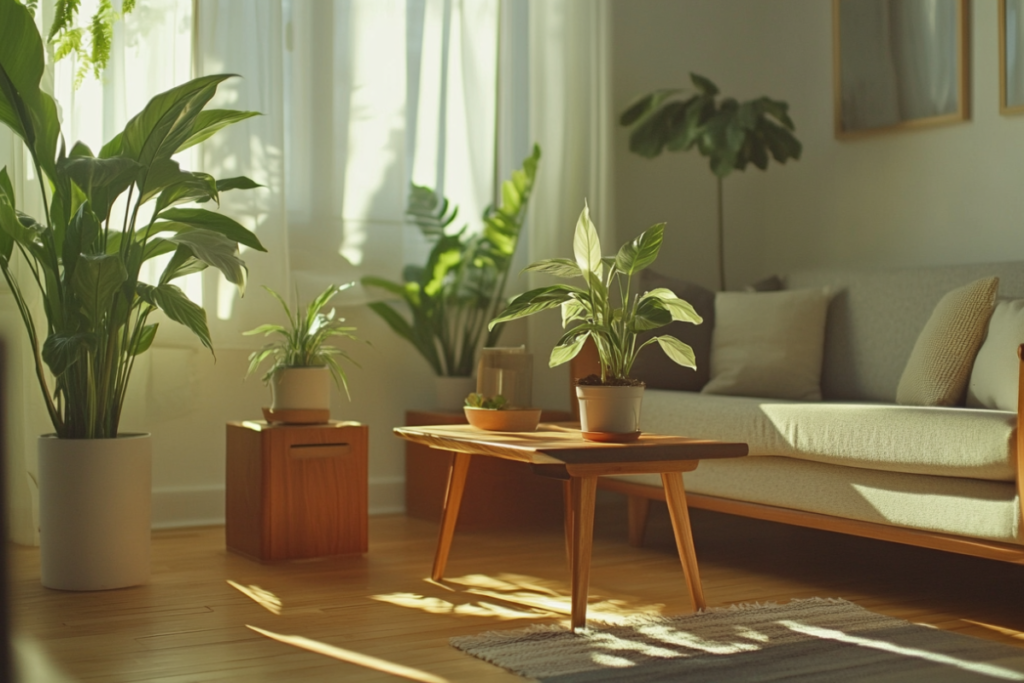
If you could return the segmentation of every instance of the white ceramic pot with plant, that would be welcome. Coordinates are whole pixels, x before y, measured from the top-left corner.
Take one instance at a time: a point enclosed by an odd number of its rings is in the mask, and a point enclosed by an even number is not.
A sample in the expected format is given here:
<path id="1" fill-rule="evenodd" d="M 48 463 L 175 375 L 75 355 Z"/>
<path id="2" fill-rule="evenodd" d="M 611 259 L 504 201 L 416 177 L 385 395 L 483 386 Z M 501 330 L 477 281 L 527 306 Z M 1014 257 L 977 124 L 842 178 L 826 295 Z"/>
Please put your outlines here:
<path id="1" fill-rule="evenodd" d="M 341 286 L 330 285 L 304 308 L 297 304 L 294 314 L 282 297 L 270 288 L 264 288 L 283 306 L 288 322 L 287 326 L 276 324 L 264 324 L 243 334 L 248 335 L 276 335 L 280 337 L 250 355 L 247 376 L 253 373 L 267 360 L 273 361 L 262 380 L 271 386 L 272 402 L 270 413 L 281 415 L 286 422 L 288 411 L 315 411 L 329 415 L 331 378 L 348 395 L 347 377 L 338 359 L 354 362 L 346 351 L 328 342 L 338 338 L 354 339 L 354 327 L 344 325 L 344 318 L 335 318 L 335 308 L 326 313 L 321 311 L 338 292 L 351 287 L 354 282 Z"/>
<path id="2" fill-rule="evenodd" d="M 256 236 L 231 218 L 202 208 L 178 208 L 183 203 L 218 201 L 221 192 L 259 187 L 245 176 L 218 180 L 207 174 L 185 171 L 173 157 L 229 124 L 256 115 L 252 112 L 203 109 L 228 74 L 200 77 L 158 95 L 99 151 L 62 138 L 56 103 L 39 85 L 46 68 L 42 41 L 29 8 L 14 0 L 0 0 L 0 82 L 12 87 L 0 87 L 0 121 L 25 143 L 44 203 L 43 216 L 33 219 L 16 207 L 15 179 L 0 168 L 0 267 L 24 325 L 36 376 L 55 434 L 40 440 L 40 536 L 43 581 L 47 587 L 74 590 L 100 590 L 144 583 L 148 574 L 151 477 L 149 438 L 119 433 L 121 414 L 135 359 L 151 347 L 159 324 L 149 320 L 155 310 L 190 329 L 207 348 L 212 348 L 205 311 L 172 282 L 212 265 L 242 289 L 246 266 L 239 256 L 239 244 L 265 252 Z M 171 257 L 153 284 L 139 281 L 145 261 L 163 255 Z M 39 297 L 44 319 L 29 302 Z M 117 538 L 116 556 L 108 540 Z"/>
<path id="3" fill-rule="evenodd" d="M 654 262 L 661 248 L 665 223 L 654 225 L 632 241 L 622 246 L 613 258 L 603 258 L 598 234 L 585 205 L 576 225 L 573 244 L 575 259 L 546 259 L 531 264 L 526 270 L 567 278 L 582 278 L 583 287 L 559 284 L 528 291 L 514 298 L 502 314 L 491 321 L 491 325 L 528 316 L 552 308 L 561 307 L 563 328 L 568 328 L 551 353 L 549 364 L 553 368 L 574 358 L 588 339 L 592 339 L 598 351 L 601 374 L 579 379 L 576 393 L 580 399 L 581 425 L 585 438 L 628 440 L 639 435 L 640 402 L 643 394 L 643 383 L 628 376 L 638 353 L 647 345 L 656 344 L 675 362 L 685 367 L 696 368 L 693 349 L 670 335 L 655 336 L 637 347 L 637 333 L 662 327 L 675 320 L 697 324 L 703 321 L 690 304 L 664 287 L 639 294 L 631 292 L 632 278 Z"/>

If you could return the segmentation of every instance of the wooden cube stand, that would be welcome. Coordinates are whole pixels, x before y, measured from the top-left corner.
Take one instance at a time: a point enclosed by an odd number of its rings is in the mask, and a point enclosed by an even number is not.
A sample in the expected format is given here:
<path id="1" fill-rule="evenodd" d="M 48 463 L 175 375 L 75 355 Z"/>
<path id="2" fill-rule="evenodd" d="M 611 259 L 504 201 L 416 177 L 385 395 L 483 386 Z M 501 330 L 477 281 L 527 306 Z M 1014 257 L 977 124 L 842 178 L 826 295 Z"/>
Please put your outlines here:
<path id="1" fill-rule="evenodd" d="M 354 422 L 332 422 L 314 425 L 281 425 L 258 421 L 228 422 L 226 440 L 226 546 L 230 550 L 259 561 L 299 559 L 366 552 L 368 547 L 368 480 L 367 461 L 368 427 Z"/>
<path id="2" fill-rule="evenodd" d="M 560 481 L 535 475 L 527 463 L 484 457 L 472 459 L 460 508 L 458 529 L 462 531 L 556 527 L 563 524 L 563 485 Z M 411 517 L 440 522 L 452 454 L 407 441 L 406 446 L 406 514 Z M 406 412 L 406 426 L 466 424 L 464 413 L 436 411 L 411 410 Z M 564 411 L 545 410 L 540 419 L 545 422 L 573 421 L 573 414 Z"/>

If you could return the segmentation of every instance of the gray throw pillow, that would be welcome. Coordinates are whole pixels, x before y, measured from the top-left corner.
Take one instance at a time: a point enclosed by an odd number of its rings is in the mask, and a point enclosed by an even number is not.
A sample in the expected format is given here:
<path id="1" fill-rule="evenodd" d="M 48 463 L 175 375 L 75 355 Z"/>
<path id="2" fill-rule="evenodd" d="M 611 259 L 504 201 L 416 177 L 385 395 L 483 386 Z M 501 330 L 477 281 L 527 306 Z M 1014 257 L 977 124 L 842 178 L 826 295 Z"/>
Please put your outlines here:
<path id="1" fill-rule="evenodd" d="M 689 302 L 704 320 L 700 326 L 676 321 L 664 327 L 638 334 L 638 345 L 654 336 L 665 335 L 673 336 L 692 347 L 696 358 L 696 370 L 679 366 L 668 358 L 657 344 L 650 345 L 640 352 L 630 374 L 633 378 L 643 380 L 648 388 L 693 391 L 700 391 L 710 377 L 710 353 L 715 314 L 714 308 L 715 292 L 694 283 L 662 275 L 649 269 L 640 272 L 639 291 L 643 292 L 663 287 L 671 290 L 679 297 Z"/>

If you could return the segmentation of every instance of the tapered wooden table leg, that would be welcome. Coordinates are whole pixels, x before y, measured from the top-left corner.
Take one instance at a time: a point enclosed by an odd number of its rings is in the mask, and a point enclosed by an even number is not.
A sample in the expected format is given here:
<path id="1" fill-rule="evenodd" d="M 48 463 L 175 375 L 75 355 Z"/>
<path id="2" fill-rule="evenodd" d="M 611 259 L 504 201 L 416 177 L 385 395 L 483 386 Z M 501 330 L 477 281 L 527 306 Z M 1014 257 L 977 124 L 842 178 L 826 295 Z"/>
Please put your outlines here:
<path id="1" fill-rule="evenodd" d="M 572 479 L 564 481 L 563 501 L 564 511 L 564 521 L 565 539 L 568 569 L 571 577 L 573 573 L 572 557 L 573 553 L 573 516 Z"/>
<path id="2" fill-rule="evenodd" d="M 433 566 L 432 578 L 439 582 L 443 577 L 458 517 L 459 510 L 464 490 L 471 455 L 465 453 L 455 452 L 453 456 L 443 508 L 438 544 Z"/>
<path id="3" fill-rule="evenodd" d="M 667 472 L 661 474 L 678 551 L 695 611 L 704 610 L 706 605 L 699 574 L 682 477 L 680 472 Z"/>
<path id="4" fill-rule="evenodd" d="M 574 477 L 570 480 L 571 488 L 572 521 L 571 586 L 571 630 L 586 626 L 586 617 L 595 505 L 597 480 L 596 476 Z"/>

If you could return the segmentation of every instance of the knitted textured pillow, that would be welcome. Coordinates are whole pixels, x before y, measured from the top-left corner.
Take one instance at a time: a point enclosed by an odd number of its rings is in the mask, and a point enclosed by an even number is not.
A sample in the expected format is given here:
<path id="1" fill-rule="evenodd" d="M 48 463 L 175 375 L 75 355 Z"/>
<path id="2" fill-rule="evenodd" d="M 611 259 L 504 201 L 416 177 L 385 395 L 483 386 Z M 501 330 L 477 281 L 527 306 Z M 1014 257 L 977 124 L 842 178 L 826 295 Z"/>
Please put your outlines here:
<path id="1" fill-rule="evenodd" d="M 951 406 L 962 405 L 975 357 L 984 338 L 989 318 L 992 312 L 998 287 L 998 278 L 992 277 L 979 280 L 949 292 L 940 300 L 918 338 L 899 382 L 896 397 L 897 404 L 928 406 Z"/>

